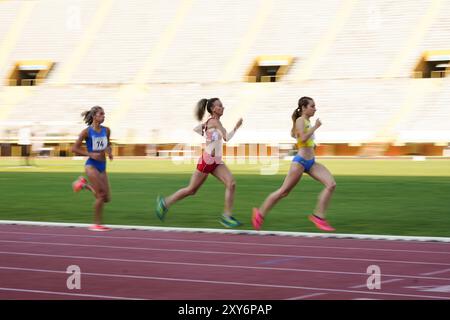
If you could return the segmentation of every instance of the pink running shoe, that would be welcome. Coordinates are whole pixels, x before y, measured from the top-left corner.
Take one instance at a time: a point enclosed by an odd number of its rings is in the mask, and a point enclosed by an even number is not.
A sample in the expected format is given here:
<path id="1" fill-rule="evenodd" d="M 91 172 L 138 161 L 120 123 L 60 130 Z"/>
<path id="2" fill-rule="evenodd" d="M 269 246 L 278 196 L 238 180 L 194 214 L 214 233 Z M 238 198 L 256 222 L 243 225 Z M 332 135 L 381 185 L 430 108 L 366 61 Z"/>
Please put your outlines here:
<path id="1" fill-rule="evenodd" d="M 80 176 L 77 180 L 72 183 L 72 187 L 74 192 L 78 192 L 82 190 L 87 184 L 87 180 L 84 177 Z"/>
<path id="2" fill-rule="evenodd" d="M 259 231 L 261 228 L 264 221 L 264 217 L 261 214 L 259 209 L 257 208 L 253 208 L 252 220 L 252 224 L 255 230 Z"/>
<path id="3" fill-rule="evenodd" d="M 88 229 L 91 231 L 110 231 L 111 229 L 101 225 L 93 224 L 95 225 L 90 226 Z"/>
<path id="4" fill-rule="evenodd" d="M 335 231 L 335 229 L 331 226 L 328 223 L 325 219 L 320 219 L 314 216 L 315 215 L 311 215 L 308 217 L 310 221 L 314 223 L 317 228 L 326 231 Z"/>

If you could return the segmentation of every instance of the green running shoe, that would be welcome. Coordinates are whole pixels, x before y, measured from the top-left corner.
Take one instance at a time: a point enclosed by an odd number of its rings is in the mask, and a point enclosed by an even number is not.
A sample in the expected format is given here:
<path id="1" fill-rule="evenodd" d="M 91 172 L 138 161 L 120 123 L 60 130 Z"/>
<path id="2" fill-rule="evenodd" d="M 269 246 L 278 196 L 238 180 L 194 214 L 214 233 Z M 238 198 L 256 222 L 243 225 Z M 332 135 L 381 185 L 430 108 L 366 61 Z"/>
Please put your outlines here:
<path id="1" fill-rule="evenodd" d="M 220 223 L 224 226 L 228 228 L 232 228 L 237 227 L 242 225 L 242 223 L 240 222 L 232 216 L 228 216 L 224 214 L 223 214 L 220 220 Z"/>
<path id="2" fill-rule="evenodd" d="M 167 207 L 164 199 L 162 196 L 158 195 L 156 201 L 156 205 L 155 212 L 158 218 L 162 221 L 164 221 L 166 213 L 168 212 L 168 208 Z"/>

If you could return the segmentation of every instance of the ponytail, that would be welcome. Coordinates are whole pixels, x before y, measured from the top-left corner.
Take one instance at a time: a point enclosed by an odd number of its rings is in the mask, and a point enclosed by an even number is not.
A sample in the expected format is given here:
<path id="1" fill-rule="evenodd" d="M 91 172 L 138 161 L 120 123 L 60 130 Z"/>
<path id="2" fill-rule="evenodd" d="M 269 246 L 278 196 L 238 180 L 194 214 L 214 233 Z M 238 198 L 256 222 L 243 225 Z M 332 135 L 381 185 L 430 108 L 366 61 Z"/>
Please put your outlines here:
<path id="1" fill-rule="evenodd" d="M 297 138 L 296 137 L 295 127 L 296 121 L 300 116 L 301 118 L 302 112 L 301 108 L 296 108 L 293 113 L 291 117 L 293 122 L 293 125 L 291 131 L 291 135 L 293 138 Z"/>
<path id="2" fill-rule="evenodd" d="M 303 96 L 305 97 L 300 98 L 298 102 L 298 106 L 294 111 L 291 117 L 293 122 L 293 125 L 291 131 L 291 136 L 294 138 L 296 138 L 296 120 L 303 115 L 302 114 L 303 107 L 305 107 L 308 105 L 309 101 L 312 101 L 313 99 L 309 97 Z"/>
<path id="3" fill-rule="evenodd" d="M 208 100 L 206 99 L 202 99 L 197 103 L 195 113 L 197 120 L 201 121 L 203 119 L 206 107 Z"/>
<path id="4" fill-rule="evenodd" d="M 204 98 L 200 100 L 197 103 L 195 111 L 195 115 L 197 119 L 197 120 L 201 121 L 203 119 L 206 109 L 212 116 L 212 110 L 211 108 L 215 101 L 218 100 L 219 100 L 219 98 L 215 98 L 207 99 Z"/>
<path id="5" fill-rule="evenodd" d="M 82 116 L 84 121 L 87 125 L 91 125 L 93 123 L 93 119 L 97 112 L 102 109 L 100 106 L 95 106 L 90 109 L 90 110 L 82 112 L 81 115 Z"/>

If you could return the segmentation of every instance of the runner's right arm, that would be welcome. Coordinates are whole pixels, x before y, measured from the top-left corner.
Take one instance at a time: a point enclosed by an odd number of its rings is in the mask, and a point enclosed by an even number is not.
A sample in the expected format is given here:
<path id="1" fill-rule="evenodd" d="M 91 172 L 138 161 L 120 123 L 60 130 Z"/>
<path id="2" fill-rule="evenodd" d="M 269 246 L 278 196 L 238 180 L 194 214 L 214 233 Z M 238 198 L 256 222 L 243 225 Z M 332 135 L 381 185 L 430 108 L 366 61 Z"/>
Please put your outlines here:
<path id="1" fill-rule="evenodd" d="M 72 152 L 77 153 L 75 154 L 86 156 L 91 158 L 95 160 L 99 160 L 99 162 L 102 158 L 101 153 L 92 153 L 85 151 L 82 147 L 82 142 L 87 139 L 88 133 L 87 129 L 84 129 L 80 134 L 73 147 L 72 148 Z"/>

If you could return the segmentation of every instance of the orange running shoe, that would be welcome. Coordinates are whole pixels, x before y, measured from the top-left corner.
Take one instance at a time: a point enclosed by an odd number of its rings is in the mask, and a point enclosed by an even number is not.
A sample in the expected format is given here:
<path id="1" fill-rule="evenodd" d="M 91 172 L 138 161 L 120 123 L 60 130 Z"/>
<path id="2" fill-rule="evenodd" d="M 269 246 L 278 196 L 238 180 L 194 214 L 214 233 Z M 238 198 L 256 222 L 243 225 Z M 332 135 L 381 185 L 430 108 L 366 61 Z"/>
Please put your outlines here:
<path id="1" fill-rule="evenodd" d="M 95 224 L 91 226 L 88 229 L 91 231 L 111 231 L 111 228 L 106 227 L 101 225 Z"/>
<path id="2" fill-rule="evenodd" d="M 264 217 L 261 214 L 259 209 L 257 208 L 253 208 L 252 220 L 252 224 L 255 230 L 259 231 L 261 228 L 264 221 Z"/>
<path id="3" fill-rule="evenodd" d="M 315 215 L 311 215 L 308 217 L 310 221 L 314 223 L 317 228 L 324 231 L 335 231 L 335 229 L 330 225 L 328 223 L 326 220 L 327 219 L 321 219 L 315 216 Z"/>
<path id="4" fill-rule="evenodd" d="M 74 192 L 78 192 L 85 188 L 87 184 L 87 180 L 82 176 L 80 176 L 77 180 L 72 183 L 72 187 Z"/>

